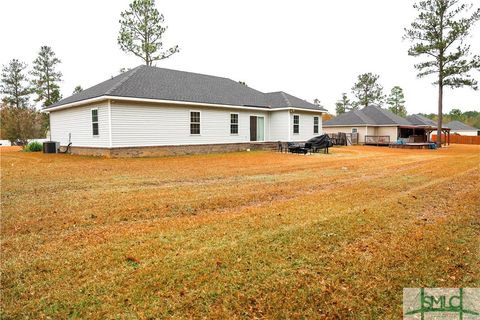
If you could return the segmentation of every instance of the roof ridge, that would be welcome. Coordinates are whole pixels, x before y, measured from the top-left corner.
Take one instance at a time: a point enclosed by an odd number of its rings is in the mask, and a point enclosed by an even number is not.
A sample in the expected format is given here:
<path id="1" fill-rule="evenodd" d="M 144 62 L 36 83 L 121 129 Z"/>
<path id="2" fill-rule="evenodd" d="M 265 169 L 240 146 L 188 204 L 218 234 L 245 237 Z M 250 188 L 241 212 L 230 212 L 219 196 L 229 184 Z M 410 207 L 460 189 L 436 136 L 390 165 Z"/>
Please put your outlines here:
<path id="1" fill-rule="evenodd" d="M 140 69 L 144 66 L 143 65 L 139 65 L 133 69 L 125 72 L 129 74 L 124 76 L 126 77 L 124 77 L 110 88 L 110 89 L 105 92 L 105 95 L 110 95 L 124 83 L 133 75 Z"/>
<path id="2" fill-rule="evenodd" d="M 366 123 L 375 124 L 375 121 L 363 112 L 363 110 L 353 109 L 355 110 L 351 110 L 354 114 L 361 118 L 362 120 L 366 122 Z"/>
<path id="3" fill-rule="evenodd" d="M 279 93 L 281 94 L 287 105 L 287 106 L 292 107 L 292 103 L 291 102 L 288 98 L 285 92 L 281 91 Z"/>

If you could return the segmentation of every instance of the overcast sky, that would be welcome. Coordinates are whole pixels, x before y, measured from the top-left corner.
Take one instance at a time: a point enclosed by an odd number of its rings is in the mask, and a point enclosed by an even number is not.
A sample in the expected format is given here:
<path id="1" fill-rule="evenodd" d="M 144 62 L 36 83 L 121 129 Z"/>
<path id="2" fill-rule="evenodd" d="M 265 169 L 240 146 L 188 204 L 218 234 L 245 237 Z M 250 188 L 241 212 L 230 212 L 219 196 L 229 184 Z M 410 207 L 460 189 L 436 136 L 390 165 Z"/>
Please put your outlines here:
<path id="1" fill-rule="evenodd" d="M 319 98 L 327 109 L 334 112 L 334 104 L 344 91 L 349 94 L 358 74 L 368 72 L 378 73 L 386 94 L 395 84 L 404 88 L 408 113 L 437 112 L 437 90 L 431 83 L 433 78 L 417 79 L 413 64 L 420 61 L 407 55 L 409 43 L 402 40 L 403 30 L 417 15 L 412 8 L 413 0 L 380 0 L 292 1 L 248 0 L 236 1 L 214 0 L 157 0 L 157 6 L 164 15 L 169 28 L 165 34 L 164 44 L 168 46 L 178 44 L 181 51 L 168 59 L 157 62 L 157 66 L 226 77 L 246 82 L 249 86 L 265 92 L 282 90 L 312 102 L 314 98 Z M 134 67 L 142 63 L 140 59 L 121 51 L 117 43 L 120 12 L 126 9 L 131 0 L 84 0 L 80 1 L 50 0 L 0 0 L 0 37 L 1 41 L 0 64 L 5 64 L 14 57 L 31 64 L 42 45 L 50 45 L 62 61 L 59 68 L 63 75 L 61 90 L 64 97 L 69 96 L 77 84 L 85 89 L 113 76 L 123 67 Z M 454 108 L 480 111 L 480 92 L 469 89 L 448 90 L 445 93 L 444 107 L 446 112 Z M 477 26 L 470 40 L 473 52 L 480 53 L 480 25 Z M 478 71 L 474 76 L 480 79 Z"/>

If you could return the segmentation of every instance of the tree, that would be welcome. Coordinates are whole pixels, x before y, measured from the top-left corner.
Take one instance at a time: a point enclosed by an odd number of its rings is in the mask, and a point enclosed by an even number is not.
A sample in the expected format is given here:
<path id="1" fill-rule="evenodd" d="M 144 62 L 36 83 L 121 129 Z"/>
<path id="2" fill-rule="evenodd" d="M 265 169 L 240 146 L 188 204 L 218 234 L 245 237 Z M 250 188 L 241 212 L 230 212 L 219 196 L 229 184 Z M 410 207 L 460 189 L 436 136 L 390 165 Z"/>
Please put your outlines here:
<path id="1" fill-rule="evenodd" d="M 352 105 L 350 99 L 349 100 L 346 93 L 342 93 L 342 98 L 335 103 L 336 108 L 336 112 L 337 116 L 346 112 L 352 109 Z"/>
<path id="2" fill-rule="evenodd" d="M 449 113 L 449 114 L 451 121 L 455 120 L 459 121 L 463 121 L 463 114 L 461 110 L 453 108 Z"/>
<path id="3" fill-rule="evenodd" d="M 35 92 L 38 95 L 34 102 L 42 102 L 42 107 L 46 107 L 60 100 L 61 99 L 60 88 L 58 82 L 60 82 L 62 77 L 61 72 L 56 71 L 56 65 L 62 62 L 55 56 L 55 54 L 50 46 L 41 46 L 38 56 L 33 63 L 33 69 L 30 74 L 35 78 L 32 81 Z"/>
<path id="4" fill-rule="evenodd" d="M 318 98 L 315 98 L 313 104 L 314 102 L 314 105 L 320 108 L 324 108 L 324 107 L 321 102 Z"/>
<path id="5" fill-rule="evenodd" d="M 1 127 L 1 138 L 8 140 L 13 144 L 22 145 L 26 145 L 29 139 L 38 138 L 44 138 L 46 132 L 43 126 L 43 118 L 42 114 L 33 108 L 19 108 L 11 105 L 3 104 L 1 107 L 0 114 L 2 126 Z"/>
<path id="6" fill-rule="evenodd" d="M 162 37 L 167 28 L 164 24 L 164 15 L 160 14 L 155 5 L 155 0 L 135 0 L 129 5 L 129 9 L 121 13 L 121 18 L 119 22 L 121 26 L 118 38 L 118 43 L 122 51 L 132 53 L 144 60 L 146 65 L 151 66 L 153 62 L 167 58 L 179 51 L 178 46 L 175 46 L 167 50 L 163 51 L 163 46 Z"/>
<path id="7" fill-rule="evenodd" d="M 387 99 L 387 103 L 389 106 L 389 110 L 395 114 L 404 117 L 408 114 L 407 113 L 405 106 L 405 99 L 404 95 L 403 90 L 400 86 L 396 86 L 391 89 L 391 93 Z"/>
<path id="8" fill-rule="evenodd" d="M 83 88 L 79 85 L 78 85 L 74 88 L 74 92 L 73 90 L 72 95 L 79 93 L 83 91 Z"/>
<path id="9" fill-rule="evenodd" d="M 416 76 L 420 78 L 431 75 L 436 75 L 436 80 L 433 84 L 438 86 L 438 111 L 437 136 L 441 136 L 443 113 L 443 95 L 444 87 L 456 88 L 467 86 L 477 89 L 477 81 L 470 76 L 471 69 L 480 69 L 480 56 L 470 54 L 470 46 L 466 43 L 467 37 L 471 32 L 475 23 L 480 19 L 480 8 L 476 9 L 470 14 L 473 5 L 461 4 L 459 0 L 423 0 L 413 5 L 418 12 L 418 16 L 411 24 L 410 29 L 406 28 L 404 38 L 414 43 L 407 52 L 410 56 L 427 58 L 422 62 L 414 65 L 419 72 Z M 437 145 L 441 147 L 441 139 L 437 140 Z"/>
<path id="10" fill-rule="evenodd" d="M 12 59 L 8 64 L 3 66 L 1 76 L 0 89 L 0 93 L 4 95 L 3 102 L 8 105 L 12 105 L 18 108 L 28 108 L 31 91 L 30 87 L 28 85 L 28 79 L 24 72 L 28 65 L 16 59 Z"/>
<path id="11" fill-rule="evenodd" d="M 355 106 L 361 106 L 366 107 L 373 103 L 382 104 L 385 98 L 383 94 L 383 87 L 377 82 L 380 76 L 370 73 L 366 73 L 358 76 L 357 82 L 351 89 L 353 93 L 357 99 L 354 103 Z"/>

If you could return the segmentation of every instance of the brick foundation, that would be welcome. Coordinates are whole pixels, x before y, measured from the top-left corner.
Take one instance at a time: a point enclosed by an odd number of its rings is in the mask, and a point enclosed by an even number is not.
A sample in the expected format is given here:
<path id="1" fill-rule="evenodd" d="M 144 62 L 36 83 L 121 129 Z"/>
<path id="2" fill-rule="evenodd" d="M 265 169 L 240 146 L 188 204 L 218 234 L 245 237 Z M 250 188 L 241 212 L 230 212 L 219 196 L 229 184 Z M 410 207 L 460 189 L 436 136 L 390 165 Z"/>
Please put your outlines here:
<path id="1" fill-rule="evenodd" d="M 155 157 L 181 155 L 206 154 L 213 153 L 236 152 L 250 150 L 277 150 L 277 142 L 260 142 L 258 143 L 246 143 L 224 144 L 183 145 L 171 146 L 159 146 L 137 147 L 104 148 L 84 147 L 71 146 L 71 154 L 82 155 L 112 157 Z"/>

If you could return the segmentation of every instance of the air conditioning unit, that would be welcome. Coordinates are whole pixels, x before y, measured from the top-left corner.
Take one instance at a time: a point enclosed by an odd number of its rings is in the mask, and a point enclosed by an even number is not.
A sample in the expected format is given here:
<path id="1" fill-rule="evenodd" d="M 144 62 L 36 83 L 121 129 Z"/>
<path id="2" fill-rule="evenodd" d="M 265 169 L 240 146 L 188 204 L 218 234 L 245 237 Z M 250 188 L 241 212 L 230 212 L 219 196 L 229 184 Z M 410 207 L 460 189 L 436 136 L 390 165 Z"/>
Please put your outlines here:
<path id="1" fill-rule="evenodd" d="M 43 143 L 43 153 L 58 153 L 59 147 L 60 147 L 60 143 L 55 141 L 47 141 Z"/>

